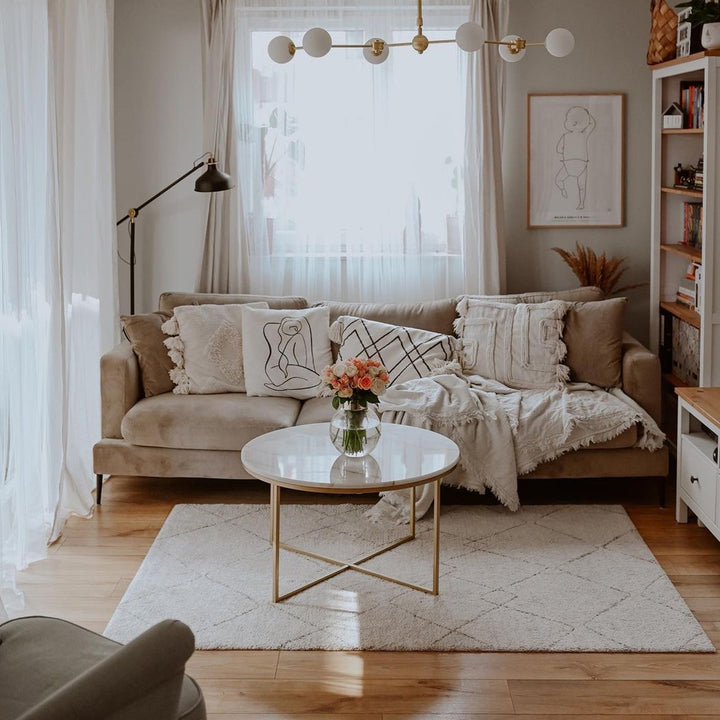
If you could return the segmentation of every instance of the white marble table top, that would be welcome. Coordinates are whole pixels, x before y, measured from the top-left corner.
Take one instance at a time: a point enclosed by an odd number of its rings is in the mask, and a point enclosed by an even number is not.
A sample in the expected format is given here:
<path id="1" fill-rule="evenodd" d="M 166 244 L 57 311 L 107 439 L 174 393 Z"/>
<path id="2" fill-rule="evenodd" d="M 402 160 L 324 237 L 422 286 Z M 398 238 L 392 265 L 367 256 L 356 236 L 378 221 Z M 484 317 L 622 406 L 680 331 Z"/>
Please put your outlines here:
<path id="1" fill-rule="evenodd" d="M 383 423 L 381 438 L 373 453 L 363 458 L 350 458 L 340 455 L 330 441 L 328 422 L 285 428 L 262 435 L 250 441 L 243 447 L 241 455 L 242 463 L 250 474 L 266 482 L 307 491 L 335 493 L 367 493 L 420 485 L 430 482 L 449 473 L 459 461 L 459 449 L 453 441 L 435 432 L 415 427 Z"/>

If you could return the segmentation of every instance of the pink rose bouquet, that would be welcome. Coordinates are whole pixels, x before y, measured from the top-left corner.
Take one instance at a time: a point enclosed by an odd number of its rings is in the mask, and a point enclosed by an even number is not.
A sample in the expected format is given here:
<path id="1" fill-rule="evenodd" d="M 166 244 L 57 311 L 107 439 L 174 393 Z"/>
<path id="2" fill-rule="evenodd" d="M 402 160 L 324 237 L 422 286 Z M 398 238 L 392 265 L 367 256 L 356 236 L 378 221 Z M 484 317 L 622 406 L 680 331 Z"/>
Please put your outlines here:
<path id="1" fill-rule="evenodd" d="M 370 359 L 352 358 L 345 360 L 338 360 L 335 364 L 326 366 L 321 374 L 323 386 L 322 394 L 326 396 L 332 396 L 332 405 L 336 410 L 343 404 L 349 404 L 351 409 L 359 409 L 366 408 L 368 403 L 378 404 L 380 396 L 385 392 L 389 379 L 388 372 L 379 361 Z"/>

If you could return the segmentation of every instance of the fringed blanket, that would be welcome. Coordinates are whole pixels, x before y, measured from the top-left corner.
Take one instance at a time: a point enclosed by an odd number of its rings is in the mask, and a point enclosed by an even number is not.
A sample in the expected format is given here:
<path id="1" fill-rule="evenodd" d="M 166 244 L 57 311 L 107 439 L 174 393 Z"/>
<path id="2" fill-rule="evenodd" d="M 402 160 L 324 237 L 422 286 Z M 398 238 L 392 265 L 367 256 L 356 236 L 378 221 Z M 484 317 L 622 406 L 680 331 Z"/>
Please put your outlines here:
<path id="1" fill-rule="evenodd" d="M 652 418 L 638 405 L 619 389 L 604 391 L 587 384 L 570 384 L 561 390 L 516 390 L 478 376 L 464 376 L 457 364 L 449 364 L 437 370 L 432 377 L 409 381 L 388 389 L 382 397 L 378 409 L 384 421 L 427 428 L 452 438 L 460 448 L 460 467 L 444 482 L 482 493 L 488 488 L 503 505 L 514 511 L 519 507 L 517 477 L 533 470 L 540 464 L 554 459 L 565 453 L 614 438 L 637 423 L 640 434 L 635 446 L 653 451 L 661 448 L 665 437 Z M 391 518 L 404 523 L 409 499 L 408 491 L 387 492 L 368 514 L 372 519 Z M 432 485 L 426 485 L 417 494 L 416 511 L 421 518 L 432 504 Z"/>

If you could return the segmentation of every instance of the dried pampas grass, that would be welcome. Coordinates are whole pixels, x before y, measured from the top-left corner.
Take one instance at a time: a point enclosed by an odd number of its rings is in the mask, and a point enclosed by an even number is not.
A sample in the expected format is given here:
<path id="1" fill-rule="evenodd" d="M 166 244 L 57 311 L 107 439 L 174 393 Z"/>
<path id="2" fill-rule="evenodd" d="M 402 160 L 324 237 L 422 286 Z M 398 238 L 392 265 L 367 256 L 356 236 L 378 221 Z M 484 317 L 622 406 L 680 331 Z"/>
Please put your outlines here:
<path id="1" fill-rule="evenodd" d="M 624 286 L 615 290 L 615 287 L 627 269 L 625 265 L 627 257 L 614 257 L 608 258 L 604 252 L 599 256 L 590 248 L 585 247 L 577 242 L 574 253 L 563 248 L 553 247 L 553 251 L 560 255 L 583 286 L 595 286 L 600 288 L 606 296 L 617 294 L 632 289 L 643 286 L 645 283 Z"/>

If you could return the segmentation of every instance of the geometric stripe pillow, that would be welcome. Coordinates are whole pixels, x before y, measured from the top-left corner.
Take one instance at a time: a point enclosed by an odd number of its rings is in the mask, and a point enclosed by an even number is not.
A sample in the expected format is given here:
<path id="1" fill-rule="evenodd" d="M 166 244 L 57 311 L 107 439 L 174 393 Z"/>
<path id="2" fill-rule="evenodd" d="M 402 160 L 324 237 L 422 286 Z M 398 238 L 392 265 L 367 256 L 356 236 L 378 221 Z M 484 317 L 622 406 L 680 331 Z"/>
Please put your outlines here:
<path id="1" fill-rule="evenodd" d="M 338 360 L 346 360 L 353 357 L 379 360 L 389 373 L 388 386 L 406 381 L 429 376 L 432 370 L 442 363 L 458 360 L 459 343 L 456 338 L 443 334 L 413 328 L 409 328 L 348 316 L 342 316 L 330 327 L 330 339 L 340 345 Z"/>

